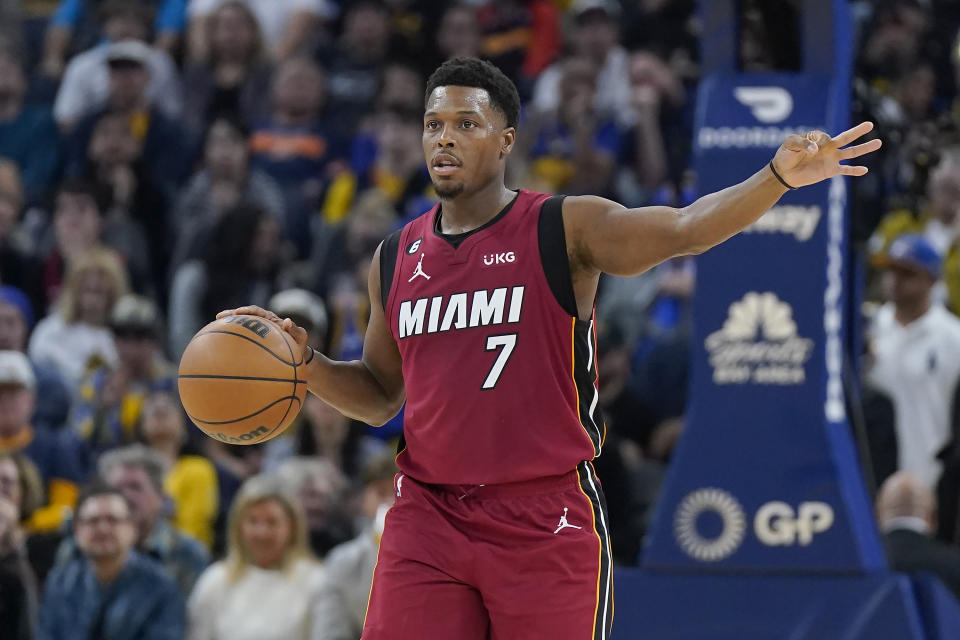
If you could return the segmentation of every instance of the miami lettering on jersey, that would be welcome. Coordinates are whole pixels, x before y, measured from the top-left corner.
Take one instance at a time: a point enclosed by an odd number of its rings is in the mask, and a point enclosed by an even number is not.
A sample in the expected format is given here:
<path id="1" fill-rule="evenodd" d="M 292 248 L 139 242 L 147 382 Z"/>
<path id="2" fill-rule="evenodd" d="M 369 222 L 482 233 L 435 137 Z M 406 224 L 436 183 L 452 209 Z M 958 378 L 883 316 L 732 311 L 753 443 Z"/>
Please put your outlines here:
<path id="1" fill-rule="evenodd" d="M 427 297 L 401 301 L 399 307 L 399 321 L 398 326 L 400 339 L 412 336 L 485 326 L 520 323 L 525 287 L 526 286 L 500 287 L 489 290 L 485 289 L 442 296 Z"/>

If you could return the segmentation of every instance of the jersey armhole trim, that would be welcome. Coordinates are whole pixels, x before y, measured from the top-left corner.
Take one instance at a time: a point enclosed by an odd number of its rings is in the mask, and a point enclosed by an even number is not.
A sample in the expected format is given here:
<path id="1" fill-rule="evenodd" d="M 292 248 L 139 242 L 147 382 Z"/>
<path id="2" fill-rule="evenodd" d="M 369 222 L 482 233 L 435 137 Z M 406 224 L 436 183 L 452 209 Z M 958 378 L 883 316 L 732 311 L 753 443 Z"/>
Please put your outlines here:
<path id="1" fill-rule="evenodd" d="M 538 240 L 541 263 L 548 284 L 556 300 L 563 310 L 574 318 L 578 318 L 578 308 L 573 287 L 563 222 L 562 207 L 565 196 L 552 196 L 543 202 L 540 210 L 538 222 Z"/>
<path id="2" fill-rule="evenodd" d="M 379 269 L 380 271 L 380 288 L 382 308 L 386 314 L 388 300 L 393 281 L 396 265 L 398 250 L 398 246 L 403 229 L 401 228 L 388 236 L 383 242 L 381 246 Z"/>

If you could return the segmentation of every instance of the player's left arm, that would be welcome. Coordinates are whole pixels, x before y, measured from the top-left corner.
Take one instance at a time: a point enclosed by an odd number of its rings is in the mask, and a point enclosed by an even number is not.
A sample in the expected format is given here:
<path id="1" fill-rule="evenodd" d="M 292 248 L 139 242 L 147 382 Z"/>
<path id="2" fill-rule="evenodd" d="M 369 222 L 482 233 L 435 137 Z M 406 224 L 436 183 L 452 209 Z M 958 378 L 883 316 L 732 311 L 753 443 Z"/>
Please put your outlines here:
<path id="1" fill-rule="evenodd" d="M 592 196 L 566 197 L 563 209 L 564 226 L 572 268 L 581 275 L 590 275 L 602 272 L 626 276 L 639 274 L 671 257 L 701 253 L 726 240 L 756 221 L 788 190 L 769 166 L 765 167 L 741 183 L 702 197 L 687 207 L 677 208 L 659 206 L 630 209 L 608 200 Z M 879 139 L 852 146 L 846 146 L 873 129 L 872 123 L 865 122 L 832 138 L 824 132 L 812 131 L 805 136 L 791 135 L 779 148 L 771 163 L 782 181 L 794 188 L 810 185 L 838 175 L 862 176 L 868 172 L 866 167 L 839 164 L 876 150 L 882 145 Z"/>

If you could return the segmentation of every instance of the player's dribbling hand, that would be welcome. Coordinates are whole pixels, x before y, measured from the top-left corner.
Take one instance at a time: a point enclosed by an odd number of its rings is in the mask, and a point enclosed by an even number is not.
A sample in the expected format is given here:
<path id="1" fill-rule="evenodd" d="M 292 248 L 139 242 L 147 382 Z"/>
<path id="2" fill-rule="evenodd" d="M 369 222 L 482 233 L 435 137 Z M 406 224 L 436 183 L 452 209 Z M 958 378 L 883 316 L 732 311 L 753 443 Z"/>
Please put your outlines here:
<path id="1" fill-rule="evenodd" d="M 877 150 L 882 142 L 878 139 L 852 146 L 846 146 L 874 129 L 872 122 L 864 122 L 832 138 L 822 131 L 811 131 L 806 136 L 794 135 L 789 136 L 776 153 L 773 159 L 773 166 L 784 182 L 795 188 L 812 184 L 840 175 L 861 176 L 869 172 L 866 166 L 839 164 L 843 161 L 854 159 Z"/>
<path id="2" fill-rule="evenodd" d="M 307 345 L 308 337 L 307 331 L 293 322 L 290 318 L 282 318 L 271 311 L 267 310 L 255 305 L 249 305 L 234 309 L 221 311 L 217 314 L 216 319 L 220 319 L 232 315 L 248 315 L 261 317 L 269 321 L 290 335 L 301 348 L 305 360 L 310 360 L 312 356 L 310 349 Z"/>

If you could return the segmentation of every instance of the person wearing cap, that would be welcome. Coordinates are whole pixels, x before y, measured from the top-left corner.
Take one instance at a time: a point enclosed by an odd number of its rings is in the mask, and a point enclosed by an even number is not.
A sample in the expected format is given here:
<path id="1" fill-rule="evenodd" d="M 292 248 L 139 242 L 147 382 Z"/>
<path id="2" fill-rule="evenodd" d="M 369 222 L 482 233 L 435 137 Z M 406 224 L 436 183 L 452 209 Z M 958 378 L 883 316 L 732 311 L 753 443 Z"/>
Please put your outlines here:
<path id="1" fill-rule="evenodd" d="M 593 102 L 599 112 L 614 115 L 619 125 L 627 129 L 636 122 L 637 117 L 632 105 L 630 83 L 624 80 L 629 77 L 630 58 L 627 50 L 618 43 L 620 7 L 616 0 L 577 0 L 570 8 L 571 22 L 569 36 L 569 43 L 575 55 L 589 58 L 597 66 L 596 91 Z M 553 113 L 561 106 L 561 81 L 563 74 L 563 61 L 551 65 L 537 78 L 531 105 L 537 113 Z"/>
<path id="2" fill-rule="evenodd" d="M 139 150 L 137 158 L 143 170 L 155 184 L 171 192 L 186 178 L 191 164 L 184 159 L 192 158 L 194 143 L 176 116 L 164 109 L 160 97 L 151 93 L 152 72 L 149 47 L 139 40 L 125 40 L 111 43 L 103 54 L 107 70 L 107 90 L 105 98 L 78 121 L 69 138 L 67 153 L 67 175 L 82 175 L 90 141 L 97 123 L 107 114 L 117 114 L 125 118 Z"/>
<path id="3" fill-rule="evenodd" d="M 66 430 L 57 431 L 35 426 L 31 422 L 37 402 L 36 382 L 30 362 L 22 352 L 0 350 L 0 452 L 9 453 L 22 452 L 37 468 L 44 483 L 47 495 L 47 504 L 35 511 L 27 525 L 28 530 L 36 532 L 52 531 L 59 527 L 76 500 L 78 483 L 83 479 L 86 462 L 82 457 L 81 448 L 75 436 Z"/>
<path id="4" fill-rule="evenodd" d="M 103 108 L 108 102 L 111 82 L 110 61 L 141 64 L 146 70 L 148 101 L 169 118 L 178 118 L 182 110 L 182 94 L 176 67 L 170 55 L 145 43 L 149 33 L 148 17 L 137 1 L 110 0 L 102 4 L 104 42 L 73 57 L 67 66 L 54 105 L 54 118 L 63 131 L 70 131 L 85 117 Z"/>
<path id="5" fill-rule="evenodd" d="M 27 340 L 34 323 L 33 307 L 28 297 L 21 289 L 8 285 L 0 285 L 0 351 L 8 350 L 26 353 Z M 62 377 L 55 367 L 31 362 L 36 381 L 37 396 L 43 399 L 37 408 L 34 417 L 34 424 L 52 429 L 58 428 L 65 424 L 70 403 L 69 393 Z"/>
<path id="6" fill-rule="evenodd" d="M 308 345 L 322 353 L 326 353 L 327 337 L 329 327 L 327 310 L 324 301 L 314 293 L 300 288 L 291 288 L 276 293 L 269 301 L 270 308 L 283 317 L 289 317 L 308 332 Z"/>
<path id="7" fill-rule="evenodd" d="M 871 331 L 874 364 L 870 374 L 871 382 L 891 397 L 895 406 L 899 469 L 912 472 L 927 486 L 934 487 L 943 469 L 937 455 L 951 439 L 956 418 L 954 414 L 960 374 L 960 320 L 934 301 L 931 293 L 941 275 L 942 257 L 924 235 L 906 234 L 893 240 L 879 263 L 884 270 L 884 284 L 890 299 L 877 313 Z"/>
<path id="8" fill-rule="evenodd" d="M 70 424 L 87 446 L 91 454 L 95 456 L 109 449 L 134 442 L 145 397 L 153 391 L 171 391 L 174 387 L 175 368 L 162 354 L 159 338 L 161 334 L 159 312 L 153 302 L 141 296 L 129 294 L 117 299 L 109 318 L 109 327 L 117 352 L 116 364 L 105 364 L 94 370 L 85 378 L 71 409 Z"/>

